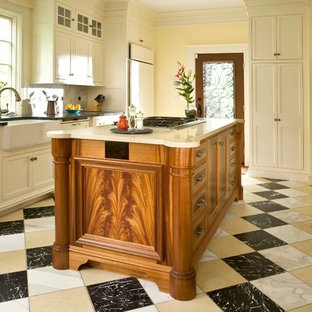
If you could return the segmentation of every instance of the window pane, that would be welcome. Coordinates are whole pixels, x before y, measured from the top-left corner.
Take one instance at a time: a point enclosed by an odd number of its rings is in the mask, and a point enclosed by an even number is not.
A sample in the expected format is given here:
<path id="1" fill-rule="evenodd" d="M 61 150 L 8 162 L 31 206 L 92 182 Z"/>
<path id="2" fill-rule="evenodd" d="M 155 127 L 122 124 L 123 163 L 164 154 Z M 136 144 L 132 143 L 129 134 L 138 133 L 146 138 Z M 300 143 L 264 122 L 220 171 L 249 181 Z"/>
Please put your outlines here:
<path id="1" fill-rule="evenodd" d="M 0 63 L 9 64 L 11 64 L 11 44 L 7 42 L 1 42 L 0 40 Z"/>
<path id="2" fill-rule="evenodd" d="M 0 16 L 0 40 L 11 41 L 11 19 Z"/>
<path id="3" fill-rule="evenodd" d="M 7 84 L 10 80 L 10 74 L 9 76 L 10 67 L 5 65 L 0 65 L 0 81 L 2 82 L 6 82 Z"/>
<path id="4" fill-rule="evenodd" d="M 234 118 L 234 62 L 205 62 L 203 65 L 203 78 L 204 86 L 203 86 L 206 117 L 215 118 Z"/>

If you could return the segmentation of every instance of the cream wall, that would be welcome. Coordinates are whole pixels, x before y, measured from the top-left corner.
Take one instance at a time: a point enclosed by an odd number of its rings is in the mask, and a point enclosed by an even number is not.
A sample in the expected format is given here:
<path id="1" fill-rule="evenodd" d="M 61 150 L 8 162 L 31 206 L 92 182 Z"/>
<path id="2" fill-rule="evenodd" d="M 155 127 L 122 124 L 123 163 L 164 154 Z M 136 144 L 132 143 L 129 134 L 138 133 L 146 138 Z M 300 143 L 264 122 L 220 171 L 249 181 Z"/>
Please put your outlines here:
<path id="1" fill-rule="evenodd" d="M 184 110 L 185 104 L 183 98 L 177 94 L 177 90 L 173 86 L 174 76 L 177 70 L 177 61 L 180 61 L 188 67 L 187 60 L 187 45 L 225 44 L 244 43 L 248 43 L 248 23 L 224 24 L 202 26 L 159 27 L 155 27 L 155 114 L 167 116 L 184 116 Z"/>

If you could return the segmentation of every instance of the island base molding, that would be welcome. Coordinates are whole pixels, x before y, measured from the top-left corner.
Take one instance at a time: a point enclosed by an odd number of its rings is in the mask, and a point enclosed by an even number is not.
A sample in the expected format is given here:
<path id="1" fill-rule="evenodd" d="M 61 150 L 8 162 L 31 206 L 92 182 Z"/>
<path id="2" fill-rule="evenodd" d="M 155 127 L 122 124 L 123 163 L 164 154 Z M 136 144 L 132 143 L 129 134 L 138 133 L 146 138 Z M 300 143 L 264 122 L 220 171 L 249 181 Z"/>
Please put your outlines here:
<path id="1" fill-rule="evenodd" d="M 52 145 L 55 167 L 55 242 L 52 249 L 52 263 L 54 268 L 78 270 L 83 264 L 135 277 L 154 281 L 161 291 L 169 292 L 173 298 L 180 300 L 192 300 L 196 295 L 196 268 L 211 239 L 233 201 L 242 199 L 240 143 L 243 125 L 239 122 L 234 122 L 200 141 L 199 146 L 194 148 L 172 147 L 158 145 L 129 142 L 128 151 L 125 158 L 119 159 L 117 155 L 106 154 L 106 141 L 85 139 L 74 139 L 52 138 Z"/>

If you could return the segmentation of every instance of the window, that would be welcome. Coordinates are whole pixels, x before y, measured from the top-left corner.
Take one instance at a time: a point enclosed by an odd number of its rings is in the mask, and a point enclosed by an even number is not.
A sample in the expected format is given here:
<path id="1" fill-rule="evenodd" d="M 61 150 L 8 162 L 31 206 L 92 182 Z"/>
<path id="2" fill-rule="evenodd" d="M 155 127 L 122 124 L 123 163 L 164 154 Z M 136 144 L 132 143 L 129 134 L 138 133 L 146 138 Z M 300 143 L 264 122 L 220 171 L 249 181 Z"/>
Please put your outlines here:
<path id="1" fill-rule="evenodd" d="M 17 75 L 17 52 L 16 27 L 17 19 L 14 15 L 1 10 L 0 11 L 0 72 L 0 82 L 6 83 L 6 86 L 11 87 L 16 87 Z M 10 92 L 5 91 L 1 95 L 1 109 L 5 109 L 7 104 L 10 111 L 15 111 L 15 100 L 14 95 Z"/>

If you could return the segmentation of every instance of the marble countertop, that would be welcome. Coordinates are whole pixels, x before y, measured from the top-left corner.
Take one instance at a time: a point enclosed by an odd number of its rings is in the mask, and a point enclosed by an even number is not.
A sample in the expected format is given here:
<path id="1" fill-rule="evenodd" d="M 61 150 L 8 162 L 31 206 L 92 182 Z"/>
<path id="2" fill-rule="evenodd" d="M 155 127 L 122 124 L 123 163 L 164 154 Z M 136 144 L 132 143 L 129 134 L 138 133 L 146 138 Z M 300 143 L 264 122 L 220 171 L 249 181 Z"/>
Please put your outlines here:
<path id="1" fill-rule="evenodd" d="M 243 120 L 233 119 L 206 119 L 206 122 L 181 129 L 176 129 L 172 130 L 160 128 L 153 128 L 153 133 L 143 134 L 120 134 L 112 133 L 111 129 L 117 127 L 111 126 L 104 126 L 70 130 L 51 131 L 47 133 L 47 136 L 51 138 L 62 139 L 66 139 L 70 138 L 109 141 L 136 143 L 163 145 L 168 147 L 191 148 L 197 147 L 203 139 L 213 136 L 220 131 L 239 123 L 243 123 Z"/>

